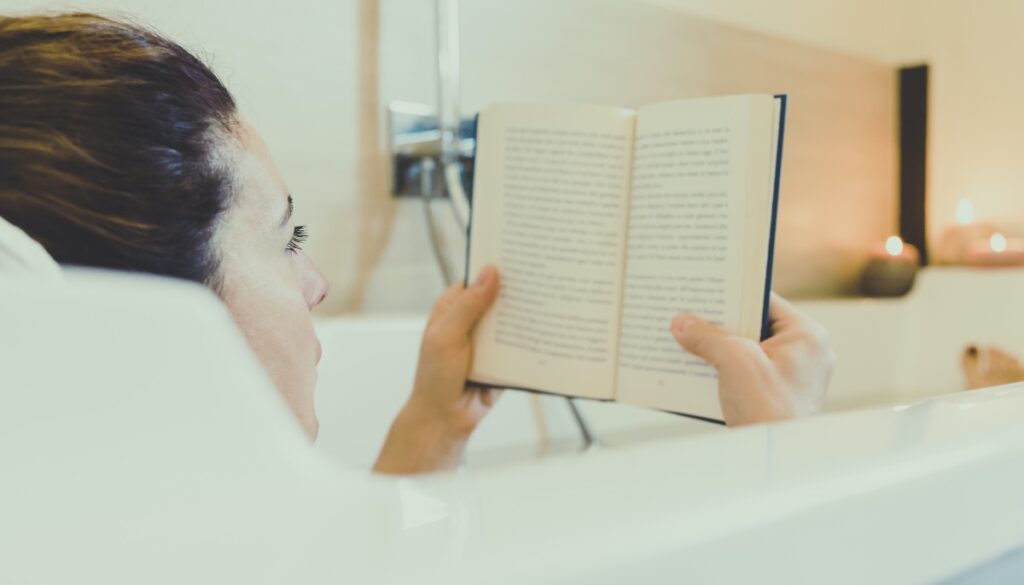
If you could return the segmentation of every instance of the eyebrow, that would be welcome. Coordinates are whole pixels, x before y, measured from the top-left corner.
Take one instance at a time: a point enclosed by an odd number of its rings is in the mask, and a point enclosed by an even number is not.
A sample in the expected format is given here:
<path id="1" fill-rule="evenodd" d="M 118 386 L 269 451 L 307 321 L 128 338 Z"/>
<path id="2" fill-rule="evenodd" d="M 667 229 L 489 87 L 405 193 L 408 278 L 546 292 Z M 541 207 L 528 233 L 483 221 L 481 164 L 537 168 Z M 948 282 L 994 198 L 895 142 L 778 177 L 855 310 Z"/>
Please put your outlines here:
<path id="1" fill-rule="evenodd" d="M 280 223 L 279 227 L 284 228 L 292 217 L 294 210 L 294 206 L 292 196 L 288 194 L 287 199 L 287 208 L 285 213 Z"/>

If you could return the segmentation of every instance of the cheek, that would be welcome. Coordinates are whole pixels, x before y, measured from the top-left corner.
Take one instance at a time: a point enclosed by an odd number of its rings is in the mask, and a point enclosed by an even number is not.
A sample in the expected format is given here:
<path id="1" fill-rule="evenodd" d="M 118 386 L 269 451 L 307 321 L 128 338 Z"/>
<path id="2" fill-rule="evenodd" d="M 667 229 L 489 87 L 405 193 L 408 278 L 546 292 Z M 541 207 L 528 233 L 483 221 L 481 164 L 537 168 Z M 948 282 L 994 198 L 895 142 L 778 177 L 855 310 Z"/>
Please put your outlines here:
<path id="1" fill-rule="evenodd" d="M 319 347 L 308 308 L 301 292 L 293 285 L 262 282 L 236 288 L 232 291 L 225 291 L 225 301 L 234 319 L 275 385 L 310 435 L 315 435 L 316 421 L 313 398 L 316 382 L 316 365 L 319 358 Z"/>

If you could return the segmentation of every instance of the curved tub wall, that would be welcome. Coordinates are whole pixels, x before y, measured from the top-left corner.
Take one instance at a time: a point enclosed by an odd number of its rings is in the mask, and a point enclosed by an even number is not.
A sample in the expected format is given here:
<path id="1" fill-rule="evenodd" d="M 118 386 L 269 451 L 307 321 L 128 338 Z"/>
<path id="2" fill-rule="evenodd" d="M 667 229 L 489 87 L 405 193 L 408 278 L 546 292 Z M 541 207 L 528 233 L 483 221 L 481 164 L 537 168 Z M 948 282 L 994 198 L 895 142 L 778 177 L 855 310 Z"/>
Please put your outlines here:
<path id="1" fill-rule="evenodd" d="M 201 288 L 155 279 L 70 276 L 66 287 L 0 282 L 0 551 L 0 581 L 137 583 L 544 582 L 621 583 L 626 576 L 645 581 L 684 574 L 698 580 L 855 583 L 928 582 L 958 573 L 1024 543 L 1024 466 L 1024 386 L 950 395 L 908 406 L 834 414 L 677 440 L 645 441 L 587 452 L 416 478 L 375 478 L 357 467 L 333 464 L 310 447 L 215 298 Z M 516 423 L 515 405 L 497 426 Z"/>
<path id="2" fill-rule="evenodd" d="M 924 269 L 913 292 L 905 298 L 890 300 L 856 299 L 800 302 L 798 307 L 827 327 L 838 361 L 827 401 L 827 409 L 834 411 L 911 402 L 932 396 L 961 391 L 965 387 L 960 368 L 960 352 L 967 343 L 995 343 L 1024 355 L 1024 307 L 1016 320 L 1012 309 L 1024 295 L 1024 272 L 947 269 Z M 326 350 L 317 400 L 321 419 L 320 447 L 341 460 L 366 466 L 371 463 L 391 421 L 411 387 L 424 320 L 420 317 L 353 317 L 323 321 L 317 326 Z M 471 443 L 469 457 L 476 464 L 513 461 L 546 454 L 571 452 L 580 447 L 580 437 L 563 399 L 507 391 Z M 660 437 L 721 432 L 721 427 L 668 414 L 620 405 L 584 401 L 579 403 L 602 443 L 612 446 Z"/>
<path id="3" fill-rule="evenodd" d="M 998 345 L 1024 357 L 1024 270 L 983 270 L 963 268 L 933 268 L 921 271 L 914 289 L 904 298 L 892 300 L 833 300 L 800 303 L 800 308 L 827 326 L 838 358 L 837 368 L 829 391 L 828 406 L 834 410 L 909 401 L 962 390 L 966 387 L 960 364 L 963 348 L 973 343 Z"/>

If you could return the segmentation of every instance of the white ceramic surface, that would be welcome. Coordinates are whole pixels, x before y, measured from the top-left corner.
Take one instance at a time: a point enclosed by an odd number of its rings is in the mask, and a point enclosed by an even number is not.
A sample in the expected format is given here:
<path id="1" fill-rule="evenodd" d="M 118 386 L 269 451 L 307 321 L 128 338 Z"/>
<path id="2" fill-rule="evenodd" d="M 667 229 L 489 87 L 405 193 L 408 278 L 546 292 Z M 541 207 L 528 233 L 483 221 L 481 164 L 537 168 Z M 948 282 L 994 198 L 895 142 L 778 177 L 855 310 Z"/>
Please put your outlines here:
<path id="1" fill-rule="evenodd" d="M 830 411 L 903 404 L 923 398 L 962 391 L 965 387 L 960 367 L 960 353 L 968 343 L 996 344 L 1024 355 L 1024 270 L 928 269 L 919 274 L 917 286 L 909 296 L 893 300 L 858 299 L 800 302 L 798 307 L 826 326 L 839 359 L 825 407 Z M 336 459 L 366 466 L 372 462 L 390 421 L 410 390 L 424 318 L 418 317 L 357 317 L 332 319 L 317 326 L 325 349 L 318 400 L 321 423 L 320 448 Z M 470 460 L 477 464 L 501 463 L 572 451 L 580 447 L 580 435 L 563 398 L 507 392 L 470 444 Z M 723 432 L 721 427 L 673 415 L 622 405 L 583 401 L 578 403 L 600 441 L 607 445 L 623 445 L 661 437 Z M 533 401 L 540 405 L 542 417 L 538 419 Z"/>
<path id="2" fill-rule="evenodd" d="M 868 583 L 925 583 L 949 576 L 1024 543 L 1024 387 L 1007 387 L 940 397 L 909 405 L 858 411 L 685 438 L 627 440 L 591 451 L 477 466 L 453 474 L 401 479 L 368 476 L 364 468 L 334 462 L 310 448 L 218 302 L 203 289 L 156 279 L 71 274 L 64 288 L 0 282 L 0 583 L 579 583 L 665 582 Z M 342 390 L 384 396 L 355 377 Z M 508 414 L 489 430 L 497 437 L 521 415 Z M 391 364 L 380 373 L 399 387 L 404 374 Z M 352 398 L 345 415 L 355 421 L 364 405 Z"/>

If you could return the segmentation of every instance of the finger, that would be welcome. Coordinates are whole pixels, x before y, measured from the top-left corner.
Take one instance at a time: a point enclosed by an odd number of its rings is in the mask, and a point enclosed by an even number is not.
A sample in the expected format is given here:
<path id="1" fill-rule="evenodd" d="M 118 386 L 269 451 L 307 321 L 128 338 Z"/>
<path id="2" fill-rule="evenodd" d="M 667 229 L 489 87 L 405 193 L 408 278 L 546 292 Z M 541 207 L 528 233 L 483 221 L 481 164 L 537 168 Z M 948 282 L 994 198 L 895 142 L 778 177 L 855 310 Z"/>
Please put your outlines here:
<path id="1" fill-rule="evenodd" d="M 485 406 L 489 408 L 493 406 L 503 393 L 502 390 L 494 388 L 488 388 L 484 389 L 481 389 L 480 396 L 481 403 Z"/>
<path id="2" fill-rule="evenodd" d="M 731 336 L 721 328 L 692 314 L 683 313 L 677 316 L 672 322 L 671 331 L 676 340 L 686 351 L 699 357 L 717 367 L 726 348 L 726 343 Z"/>
<path id="3" fill-rule="evenodd" d="M 430 316 L 430 321 L 435 321 L 441 319 L 448 311 L 459 295 L 465 288 L 461 283 L 457 283 L 450 286 L 445 290 L 435 303 Z"/>
<path id="4" fill-rule="evenodd" d="M 823 337 L 824 331 L 821 327 L 801 313 L 789 302 L 782 297 L 773 292 L 770 299 L 769 310 L 769 318 L 771 337 L 775 337 L 788 331 L 804 330 L 818 337 Z"/>
<path id="5" fill-rule="evenodd" d="M 479 274 L 472 284 L 463 290 L 454 298 L 443 317 L 447 325 L 459 334 L 468 333 L 492 304 L 497 296 L 499 288 L 499 278 L 497 269 L 492 266 L 486 266 Z"/>
<path id="6" fill-rule="evenodd" d="M 769 318 L 771 322 L 782 321 L 799 320 L 804 317 L 793 307 L 791 303 L 773 291 L 770 296 L 769 309 Z"/>

